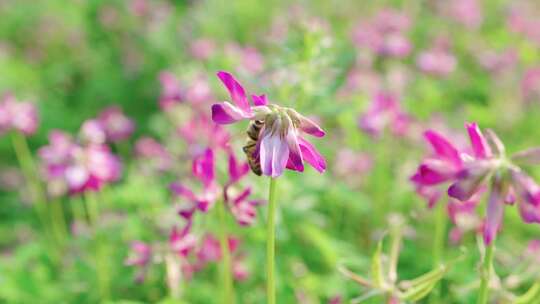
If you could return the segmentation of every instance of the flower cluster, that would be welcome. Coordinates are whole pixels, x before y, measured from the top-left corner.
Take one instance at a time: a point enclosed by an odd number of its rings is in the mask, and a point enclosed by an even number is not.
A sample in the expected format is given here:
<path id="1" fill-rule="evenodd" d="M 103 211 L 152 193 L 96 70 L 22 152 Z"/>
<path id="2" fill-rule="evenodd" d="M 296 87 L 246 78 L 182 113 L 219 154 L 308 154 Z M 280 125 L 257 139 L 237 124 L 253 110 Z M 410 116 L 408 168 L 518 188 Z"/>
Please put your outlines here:
<path id="1" fill-rule="evenodd" d="M 517 153 L 510 157 L 506 155 L 505 147 L 493 131 L 488 130 L 485 137 L 476 123 L 466 125 L 471 144 L 471 148 L 460 151 L 449 141 L 437 132 L 430 130 L 425 132 L 425 138 L 433 149 L 433 154 L 425 159 L 411 179 L 418 187 L 428 190 L 442 184 L 450 185 L 447 192 L 449 196 L 460 201 L 467 201 L 484 189 L 489 184 L 490 188 L 485 221 L 483 231 L 485 244 L 490 244 L 500 228 L 504 211 L 504 205 L 517 204 L 522 218 L 527 223 L 540 223 L 540 186 L 517 165 L 538 163 L 540 159 L 540 149 L 536 148 Z"/>
<path id="2" fill-rule="evenodd" d="M 103 110 L 96 119 L 90 119 L 84 122 L 81 128 L 80 133 L 81 139 L 87 143 L 96 144 L 113 143 L 125 140 L 129 138 L 133 132 L 135 127 L 134 122 L 126 116 L 118 106 L 112 106 Z"/>
<path id="3" fill-rule="evenodd" d="M 353 42 L 360 48 L 366 48 L 378 55 L 401 58 L 406 57 L 412 51 L 412 45 L 407 36 L 407 32 L 411 24 L 409 17 L 401 12 L 390 9 L 386 9 L 381 11 L 371 19 L 359 22 L 353 33 Z"/>
<path id="4" fill-rule="evenodd" d="M 360 128 L 368 134 L 374 137 L 379 137 L 386 127 L 388 127 L 394 135 L 399 136 L 405 135 L 409 127 L 411 120 L 410 116 L 403 110 L 396 96 L 387 92 L 380 92 L 375 95 L 368 110 L 360 116 L 358 123 Z"/>
<path id="5" fill-rule="evenodd" d="M 17 131 L 27 136 L 34 134 L 37 129 L 39 121 L 36 107 L 31 103 L 27 101 L 18 101 L 14 95 L 7 93 L 0 101 L 0 134 L 10 131 Z"/>
<path id="6" fill-rule="evenodd" d="M 285 168 L 301 172 L 304 170 L 304 160 L 318 171 L 323 172 L 326 168 L 325 160 L 312 144 L 303 138 L 303 134 L 307 134 L 322 138 L 326 134 L 316 123 L 292 109 L 269 103 L 265 95 L 252 95 L 253 107 L 250 103 L 244 89 L 231 74 L 219 71 L 218 76 L 227 89 L 234 104 L 226 101 L 212 106 L 212 120 L 219 124 L 229 124 L 244 120 L 249 120 L 260 125 L 260 127 L 254 128 L 252 134 L 248 134 L 254 142 L 251 146 L 243 148 L 247 153 L 248 160 L 252 160 L 255 167 L 260 167 L 261 173 L 274 178 L 280 176 Z"/>
<path id="7" fill-rule="evenodd" d="M 122 166 L 119 158 L 113 154 L 110 148 L 106 144 L 92 142 L 84 144 L 77 141 L 68 134 L 57 130 L 52 130 L 49 135 L 49 144 L 41 148 L 38 152 L 41 162 L 42 174 L 47 183 L 49 194 L 53 196 L 60 196 L 68 193 L 73 194 L 88 191 L 97 191 L 101 189 L 103 185 L 117 181 L 120 177 L 122 170 Z"/>

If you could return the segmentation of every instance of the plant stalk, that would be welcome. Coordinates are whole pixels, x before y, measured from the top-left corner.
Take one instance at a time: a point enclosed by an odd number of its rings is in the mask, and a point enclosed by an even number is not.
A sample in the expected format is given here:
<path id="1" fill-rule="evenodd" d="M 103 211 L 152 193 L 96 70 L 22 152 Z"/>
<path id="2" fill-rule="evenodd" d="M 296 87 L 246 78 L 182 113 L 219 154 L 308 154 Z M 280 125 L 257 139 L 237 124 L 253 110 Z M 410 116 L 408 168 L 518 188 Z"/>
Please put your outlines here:
<path id="1" fill-rule="evenodd" d="M 271 177 L 269 189 L 268 208 L 267 235 L 267 304 L 276 304 L 275 283 L 275 225 L 276 199 L 275 195 L 277 179 Z"/>

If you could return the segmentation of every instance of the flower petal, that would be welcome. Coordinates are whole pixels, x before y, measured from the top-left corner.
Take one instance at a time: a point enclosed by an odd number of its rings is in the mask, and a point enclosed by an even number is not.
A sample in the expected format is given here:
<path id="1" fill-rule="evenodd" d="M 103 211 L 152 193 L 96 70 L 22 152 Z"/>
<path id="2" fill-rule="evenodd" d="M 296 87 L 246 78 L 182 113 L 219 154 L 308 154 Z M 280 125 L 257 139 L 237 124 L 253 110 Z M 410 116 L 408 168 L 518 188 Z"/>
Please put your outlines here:
<path id="1" fill-rule="evenodd" d="M 462 162 L 458 151 L 448 140 L 438 133 L 431 130 L 429 130 L 424 133 L 425 138 L 430 144 L 434 150 L 435 153 L 440 157 L 448 160 L 452 162 L 456 166 L 461 166 Z"/>
<path id="2" fill-rule="evenodd" d="M 499 229 L 503 218 L 504 210 L 504 199 L 501 194 L 498 186 L 495 184 L 491 191 L 488 202 L 487 209 L 486 220 L 484 226 L 484 242 L 487 246 L 494 240 Z"/>
<path id="3" fill-rule="evenodd" d="M 300 115 L 300 124 L 299 128 L 304 132 L 308 134 L 312 135 L 316 137 L 324 137 L 325 133 L 323 129 L 313 121 L 310 119 L 302 115 Z"/>
<path id="4" fill-rule="evenodd" d="M 517 163 L 519 164 L 534 165 L 540 164 L 540 147 L 535 147 L 517 153 L 512 156 L 512 160 Z"/>
<path id="5" fill-rule="evenodd" d="M 491 148 L 489 146 L 486 139 L 481 132 L 481 131 L 476 123 L 467 123 L 466 126 L 474 153 L 477 158 L 487 158 L 492 156 Z"/>
<path id="6" fill-rule="evenodd" d="M 260 150 L 260 158 L 262 173 L 265 175 L 270 176 L 274 178 L 280 176 L 285 168 L 289 157 L 289 148 L 286 141 L 282 139 L 278 133 L 267 132 L 263 137 L 261 141 Z"/>
<path id="7" fill-rule="evenodd" d="M 299 135 L 298 140 L 299 146 L 302 153 L 303 160 L 304 160 L 308 163 L 320 173 L 324 172 L 326 169 L 326 163 L 324 158 L 317 150 L 313 145 L 300 136 Z"/>
<path id="8" fill-rule="evenodd" d="M 250 114 L 246 113 L 239 108 L 233 105 L 228 102 L 221 102 L 223 103 L 213 104 L 211 109 L 212 111 L 212 119 L 215 123 L 220 124 L 230 124 L 241 120 L 250 118 L 251 116 Z"/>
<path id="9" fill-rule="evenodd" d="M 245 93 L 244 89 L 229 72 L 219 71 L 217 75 L 225 86 L 229 92 L 231 98 L 234 103 L 241 109 L 245 112 L 250 114 L 251 109 Z"/>
<path id="10" fill-rule="evenodd" d="M 268 104 L 268 102 L 267 98 L 265 94 L 263 94 L 259 96 L 255 95 L 252 95 L 252 99 L 255 106 L 264 106 Z"/>
<path id="11" fill-rule="evenodd" d="M 304 168 L 302 154 L 299 145 L 297 132 L 292 127 L 287 134 L 286 139 L 289 149 L 289 161 L 294 171 L 304 172 Z"/>
<path id="12" fill-rule="evenodd" d="M 212 184 L 215 178 L 214 154 L 212 150 L 208 148 L 204 152 L 203 154 L 199 155 L 193 160 L 192 169 L 193 175 L 195 176 L 207 187 Z"/>
<path id="13" fill-rule="evenodd" d="M 489 175 L 490 169 L 494 168 L 492 162 L 484 160 L 485 161 L 479 160 L 466 165 L 466 168 L 460 171 L 457 176 L 458 181 L 451 185 L 448 191 L 448 195 L 461 201 L 465 201 L 469 199 L 473 194 L 477 192 L 488 175 Z"/>

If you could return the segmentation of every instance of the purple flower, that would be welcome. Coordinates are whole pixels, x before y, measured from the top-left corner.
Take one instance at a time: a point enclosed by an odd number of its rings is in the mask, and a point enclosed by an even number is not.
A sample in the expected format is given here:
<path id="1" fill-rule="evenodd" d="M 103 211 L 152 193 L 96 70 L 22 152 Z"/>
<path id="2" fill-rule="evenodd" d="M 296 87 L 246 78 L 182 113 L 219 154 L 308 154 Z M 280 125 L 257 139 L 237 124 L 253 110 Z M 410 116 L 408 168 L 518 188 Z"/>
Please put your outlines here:
<path id="1" fill-rule="evenodd" d="M 0 133 L 2 133 L 10 130 L 14 130 L 22 133 L 27 136 L 34 134 L 37 129 L 39 121 L 36 107 L 32 103 L 25 101 L 18 101 L 14 95 L 7 93 L 0 101 Z"/>
<path id="2" fill-rule="evenodd" d="M 448 75 L 454 71 L 457 65 L 457 61 L 454 55 L 450 52 L 448 42 L 444 39 L 440 38 L 435 41 L 433 46 L 429 49 L 421 52 L 417 58 L 417 65 L 420 70 L 425 73 L 431 75 L 435 76 L 444 77 Z"/>
<path id="3" fill-rule="evenodd" d="M 191 222 L 188 222 L 185 227 L 180 230 L 176 227 L 173 227 L 169 236 L 169 245 L 172 251 L 182 257 L 186 257 L 196 248 L 197 239 L 191 232 Z"/>
<path id="4" fill-rule="evenodd" d="M 119 180 L 122 170 L 122 165 L 119 158 L 113 154 L 108 146 L 102 145 L 90 145 L 73 150 L 73 162 L 66 168 L 65 175 L 67 183 L 71 194 L 88 191 L 99 191 L 105 184 L 114 182 Z"/>
<path id="5" fill-rule="evenodd" d="M 201 38 L 195 40 L 191 42 L 190 47 L 190 55 L 197 59 L 204 61 L 210 59 L 213 55 L 216 49 L 216 45 L 214 41 L 210 39 L 205 38 Z"/>
<path id="6" fill-rule="evenodd" d="M 380 92 L 375 95 L 369 108 L 359 119 L 359 127 L 367 133 L 374 137 L 378 137 L 386 127 L 389 127 L 392 133 L 398 136 L 402 136 L 406 134 L 411 121 L 411 118 L 401 108 L 396 96 L 387 92 Z"/>
<path id="7" fill-rule="evenodd" d="M 182 205 L 179 214 L 186 219 L 190 220 L 193 214 L 197 209 L 203 212 L 206 212 L 213 206 L 217 199 L 219 194 L 219 190 L 215 178 L 214 154 L 211 149 L 206 149 L 202 154 L 194 158 L 192 166 L 192 175 L 198 179 L 202 186 L 202 191 L 198 194 L 195 193 L 185 185 L 178 182 L 174 182 L 170 186 L 171 191 L 178 197 L 184 198 L 188 201 Z"/>
<path id="8" fill-rule="evenodd" d="M 527 70 L 523 78 L 521 85 L 522 94 L 525 100 L 540 100 L 540 67 L 536 67 Z"/>
<path id="9" fill-rule="evenodd" d="M 129 256 L 124 262 L 125 265 L 132 266 L 139 266 L 139 267 L 147 265 L 150 261 L 152 252 L 151 247 L 147 244 L 141 241 L 133 241 L 131 244 L 131 251 Z"/>
<path id="10" fill-rule="evenodd" d="M 73 156 L 78 146 L 70 135 L 58 130 L 54 130 L 49 133 L 49 145 L 43 146 L 38 150 L 38 154 L 41 164 L 42 175 L 47 184 L 48 192 L 51 196 L 56 197 L 62 196 L 68 192 L 68 187 L 65 174 L 67 169 L 73 161 Z"/>
<path id="11" fill-rule="evenodd" d="M 143 282 L 146 274 L 146 270 L 151 261 L 152 255 L 152 250 L 151 246 L 143 242 L 139 241 L 132 241 L 129 256 L 125 259 L 124 264 L 127 266 L 133 266 L 137 268 L 137 272 L 135 276 L 135 281 L 139 283 Z"/>
<path id="12" fill-rule="evenodd" d="M 80 130 L 79 135 L 83 142 L 90 144 L 105 144 L 107 137 L 105 129 L 103 125 L 99 120 L 95 119 L 91 119 L 85 121 L 81 126 Z"/>
<path id="13" fill-rule="evenodd" d="M 134 130 L 135 126 L 134 122 L 125 115 L 120 108 L 116 106 L 112 106 L 107 108 L 100 113 L 98 120 L 102 126 L 105 132 L 106 136 L 108 142 L 114 142 L 126 140 L 130 137 Z"/>
<path id="14" fill-rule="evenodd" d="M 483 17 L 481 3 L 477 0 L 455 0 L 451 1 L 448 1 L 448 5 L 445 9 L 451 18 L 469 28 L 473 29 L 477 28 L 481 25 Z"/>
<path id="15" fill-rule="evenodd" d="M 160 171 L 162 172 L 171 169 L 173 158 L 164 146 L 154 139 L 150 137 L 142 137 L 136 141 L 134 151 L 135 149 L 135 156 L 140 159 L 142 164 L 154 170 Z"/>
<path id="16" fill-rule="evenodd" d="M 236 196 L 227 200 L 228 205 L 231 212 L 234 217 L 240 226 L 249 226 L 253 224 L 255 220 L 257 213 L 257 206 L 264 202 L 257 200 L 249 200 L 248 198 L 251 194 L 251 188 L 247 188 Z M 227 196 L 230 197 L 229 193 Z"/>
<path id="17" fill-rule="evenodd" d="M 233 103 L 224 102 L 212 105 L 212 120 L 219 124 L 228 124 L 243 120 L 259 121 L 262 125 L 257 135 L 256 148 L 250 156 L 260 164 L 262 174 L 276 178 L 281 175 L 285 168 L 302 172 L 304 168 L 303 162 L 306 161 L 318 171 L 323 172 L 326 168 L 325 160 L 315 148 L 301 136 L 305 133 L 318 137 L 322 137 L 326 134 L 320 127 L 311 120 L 292 109 L 269 104 L 265 95 L 252 95 L 253 106 L 251 106 L 243 87 L 236 81 L 232 75 L 226 72 L 219 72 L 218 76 L 228 90 Z"/>
<path id="18" fill-rule="evenodd" d="M 408 16 L 398 11 L 386 9 L 380 12 L 370 20 L 358 22 L 353 32 L 353 42 L 360 48 L 366 48 L 379 55 L 400 58 L 406 57 L 410 53 L 412 46 L 406 35 L 410 25 L 410 20 Z"/>
<path id="19" fill-rule="evenodd" d="M 488 130 L 486 138 L 476 123 L 466 124 L 472 149 L 460 151 L 446 139 L 434 131 L 429 131 L 425 133 L 426 138 L 433 148 L 434 154 L 424 160 L 411 179 L 419 188 L 430 189 L 439 185 L 449 185 L 447 192 L 449 196 L 460 201 L 466 201 L 470 200 L 481 191 L 486 185 L 490 184 L 485 222 L 483 230 L 485 243 L 488 244 L 492 242 L 501 226 L 505 204 L 517 204 L 523 221 L 527 223 L 540 223 L 540 187 L 534 180 L 524 173 L 518 165 L 539 163 L 540 157 L 540 148 L 531 149 L 517 153 L 510 157 L 506 156 L 505 147 L 493 131 Z"/>
<path id="20" fill-rule="evenodd" d="M 159 78 L 162 88 L 161 95 L 159 100 L 159 104 L 162 110 L 167 111 L 173 109 L 174 105 L 179 103 L 183 101 L 183 90 L 180 82 L 175 75 L 166 71 L 160 72 Z"/>

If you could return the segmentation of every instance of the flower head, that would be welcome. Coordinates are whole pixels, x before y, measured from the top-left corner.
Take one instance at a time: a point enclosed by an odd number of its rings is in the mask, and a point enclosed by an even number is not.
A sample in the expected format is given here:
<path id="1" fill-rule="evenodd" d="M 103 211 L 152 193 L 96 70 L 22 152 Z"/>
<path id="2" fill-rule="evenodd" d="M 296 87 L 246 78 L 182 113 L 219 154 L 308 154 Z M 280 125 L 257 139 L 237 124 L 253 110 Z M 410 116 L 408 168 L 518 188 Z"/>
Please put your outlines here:
<path id="1" fill-rule="evenodd" d="M 323 172 L 326 168 L 325 160 L 315 148 L 303 138 L 303 134 L 308 134 L 318 137 L 322 137 L 326 134 L 316 123 L 292 109 L 269 103 L 265 95 L 252 95 L 253 106 L 251 106 L 244 89 L 231 74 L 219 71 L 218 76 L 228 90 L 233 103 L 224 102 L 212 105 L 212 120 L 219 124 L 228 124 L 244 120 L 249 120 L 258 125 L 251 126 L 248 135 L 252 142 L 245 146 L 244 149 L 255 173 L 262 174 L 273 177 L 281 176 L 285 168 L 301 172 L 305 169 L 302 162 L 306 161 L 318 171 Z M 260 168 L 259 172 L 254 168 Z"/>
<path id="2" fill-rule="evenodd" d="M 517 204 L 523 221 L 527 223 L 540 223 L 540 186 L 517 165 L 538 163 L 540 159 L 540 148 L 532 149 L 517 153 L 509 158 L 506 154 L 505 147 L 493 131 L 487 130 L 485 137 L 476 123 L 466 124 L 471 145 L 469 149 L 460 151 L 446 138 L 434 131 L 425 131 L 425 137 L 433 149 L 433 154 L 424 160 L 411 179 L 417 186 L 428 190 L 439 185 L 448 185 L 448 195 L 452 198 L 462 201 L 469 201 L 485 187 L 490 185 L 486 215 L 483 231 L 485 244 L 492 242 L 501 226 L 505 204 Z"/>
<path id="3" fill-rule="evenodd" d="M 99 116 L 98 119 L 102 126 L 106 135 L 108 142 L 115 142 L 125 140 L 129 138 L 135 129 L 135 125 L 133 121 L 127 117 L 119 107 L 115 106 L 111 106 L 102 111 Z"/>
<path id="4" fill-rule="evenodd" d="M 6 94 L 0 101 L 0 134 L 7 131 L 14 130 L 22 133 L 27 136 L 34 134 L 37 129 L 39 121 L 36 107 L 31 102 L 17 100 L 13 94 Z"/>

